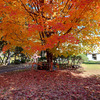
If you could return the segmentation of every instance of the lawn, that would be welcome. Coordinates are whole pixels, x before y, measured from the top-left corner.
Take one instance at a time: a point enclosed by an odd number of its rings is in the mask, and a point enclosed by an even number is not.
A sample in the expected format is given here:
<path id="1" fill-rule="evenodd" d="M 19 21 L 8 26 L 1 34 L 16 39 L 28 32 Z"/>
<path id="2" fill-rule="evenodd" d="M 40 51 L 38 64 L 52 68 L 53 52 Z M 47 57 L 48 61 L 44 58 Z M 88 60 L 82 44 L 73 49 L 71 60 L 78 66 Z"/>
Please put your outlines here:
<path id="1" fill-rule="evenodd" d="M 90 69 L 91 71 L 98 70 L 100 71 L 100 64 L 82 64 L 82 65 L 85 69 L 85 70 L 89 71 Z"/>
<path id="2" fill-rule="evenodd" d="M 81 70 L 83 72 L 77 75 L 87 76 L 96 75 L 100 75 L 100 64 L 84 64 L 80 65 L 83 67 Z M 80 72 L 80 69 L 78 69 L 79 70 Z"/>

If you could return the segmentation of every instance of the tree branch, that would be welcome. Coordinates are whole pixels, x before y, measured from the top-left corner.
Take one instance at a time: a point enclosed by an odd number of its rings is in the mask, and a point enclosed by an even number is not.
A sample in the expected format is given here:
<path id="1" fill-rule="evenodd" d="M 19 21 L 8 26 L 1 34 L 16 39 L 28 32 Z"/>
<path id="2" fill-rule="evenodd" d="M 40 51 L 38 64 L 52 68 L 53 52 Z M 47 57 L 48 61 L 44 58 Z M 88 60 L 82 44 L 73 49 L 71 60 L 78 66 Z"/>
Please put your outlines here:
<path id="1" fill-rule="evenodd" d="M 63 12 L 69 1 L 70 0 L 67 0 L 67 1 L 63 9 L 62 8 L 62 12 Z"/>
<path id="2" fill-rule="evenodd" d="M 77 33 L 81 32 L 85 27 L 81 28 L 81 29 L 77 31 Z"/>
<path id="3" fill-rule="evenodd" d="M 65 34 L 64 32 L 64 35 L 68 33 L 72 30 L 72 26 L 70 29 L 69 28 Z"/>
<path id="4" fill-rule="evenodd" d="M 26 11 L 27 11 L 34 21 L 35 21 L 34 17 L 32 16 L 30 11 L 28 11 L 28 10 L 23 3 L 22 0 L 20 0 L 22 4 L 22 5 Z"/>

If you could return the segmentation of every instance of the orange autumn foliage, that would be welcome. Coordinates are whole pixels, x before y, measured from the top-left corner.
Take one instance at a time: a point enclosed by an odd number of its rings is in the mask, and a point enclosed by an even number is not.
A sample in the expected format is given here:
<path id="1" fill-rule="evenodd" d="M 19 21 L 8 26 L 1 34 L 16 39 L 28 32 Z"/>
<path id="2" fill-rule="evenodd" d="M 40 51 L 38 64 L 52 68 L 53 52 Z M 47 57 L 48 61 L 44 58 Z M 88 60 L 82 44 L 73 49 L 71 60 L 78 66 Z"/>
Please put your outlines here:
<path id="1" fill-rule="evenodd" d="M 98 38 L 99 38 L 100 22 L 100 5 L 99 0 L 1 0 L 0 3 L 0 38 L 3 37 L 3 40 L 7 41 L 10 48 L 11 47 L 16 46 L 20 46 L 24 48 L 26 52 L 31 53 L 36 51 L 37 50 L 47 50 L 47 49 L 51 50 L 51 53 L 54 47 L 62 49 L 63 52 L 66 48 L 66 45 L 65 48 L 62 44 L 64 43 L 69 44 L 77 44 L 90 45 L 91 36 L 92 38 L 91 45 L 95 44 L 99 45 L 100 40 Z M 97 42 L 95 39 L 95 34 L 97 36 Z"/>

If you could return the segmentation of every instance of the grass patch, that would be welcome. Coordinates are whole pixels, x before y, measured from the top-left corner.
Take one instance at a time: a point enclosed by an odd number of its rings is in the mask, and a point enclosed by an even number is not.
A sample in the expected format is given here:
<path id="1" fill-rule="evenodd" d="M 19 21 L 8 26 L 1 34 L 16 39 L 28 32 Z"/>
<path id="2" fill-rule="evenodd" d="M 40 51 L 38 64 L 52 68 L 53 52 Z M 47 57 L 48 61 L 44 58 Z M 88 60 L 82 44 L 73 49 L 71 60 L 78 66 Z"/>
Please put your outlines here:
<path id="1" fill-rule="evenodd" d="M 90 75 L 100 75 L 100 64 L 82 64 L 82 66 L 85 72 L 85 74 Z"/>
<path id="2" fill-rule="evenodd" d="M 87 62 L 83 62 L 83 64 L 100 64 L 100 61 L 85 61 Z"/>
<path id="3" fill-rule="evenodd" d="M 82 64 L 83 67 L 88 70 L 100 70 L 100 65 L 98 64 Z"/>

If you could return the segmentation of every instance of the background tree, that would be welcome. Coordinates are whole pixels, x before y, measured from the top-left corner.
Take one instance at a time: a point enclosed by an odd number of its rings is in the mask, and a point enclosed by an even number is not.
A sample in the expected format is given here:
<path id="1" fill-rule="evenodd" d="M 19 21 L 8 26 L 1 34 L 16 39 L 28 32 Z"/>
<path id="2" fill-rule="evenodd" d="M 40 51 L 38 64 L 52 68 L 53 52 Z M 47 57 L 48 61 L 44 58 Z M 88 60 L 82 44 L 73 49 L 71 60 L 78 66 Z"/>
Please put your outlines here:
<path id="1" fill-rule="evenodd" d="M 8 51 L 4 50 L 6 45 L 7 45 L 7 41 L 5 41 L 4 42 L 3 37 L 1 37 L 0 42 L 0 63 L 2 64 L 6 64 L 9 58 L 10 54 L 10 50 L 9 49 L 7 50 Z M 1 52 L 4 51 L 5 51 L 7 52 Z"/>
<path id="2" fill-rule="evenodd" d="M 86 54 L 79 54 L 77 57 L 77 64 L 87 61 L 88 61 L 88 56 L 87 58 Z"/>

